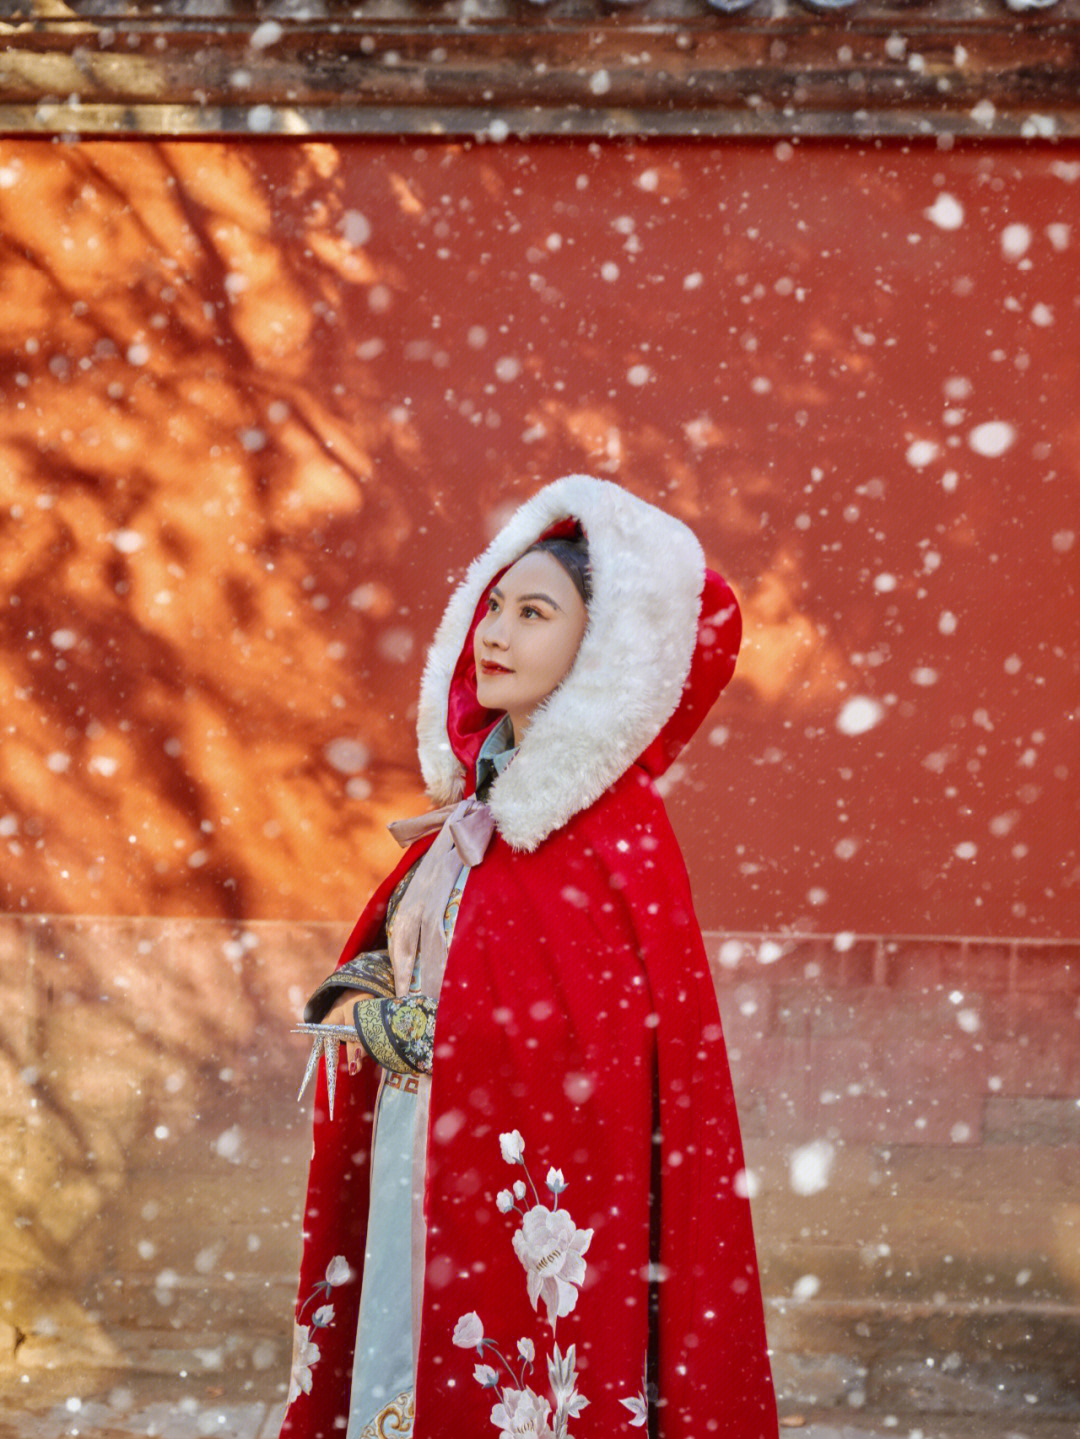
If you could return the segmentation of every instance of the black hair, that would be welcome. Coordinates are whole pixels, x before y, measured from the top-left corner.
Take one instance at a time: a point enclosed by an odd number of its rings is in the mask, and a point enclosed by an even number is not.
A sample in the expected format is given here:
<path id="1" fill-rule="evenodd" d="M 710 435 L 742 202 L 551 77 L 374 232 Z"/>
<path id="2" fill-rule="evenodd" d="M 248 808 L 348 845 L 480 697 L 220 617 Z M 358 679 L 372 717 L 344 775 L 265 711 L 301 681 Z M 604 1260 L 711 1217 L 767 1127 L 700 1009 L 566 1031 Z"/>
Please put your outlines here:
<path id="1" fill-rule="evenodd" d="M 554 537 L 538 540 L 522 553 L 544 552 L 551 554 L 569 575 L 584 603 L 588 606 L 592 593 L 589 563 L 588 545 L 583 532 L 573 537 Z"/>

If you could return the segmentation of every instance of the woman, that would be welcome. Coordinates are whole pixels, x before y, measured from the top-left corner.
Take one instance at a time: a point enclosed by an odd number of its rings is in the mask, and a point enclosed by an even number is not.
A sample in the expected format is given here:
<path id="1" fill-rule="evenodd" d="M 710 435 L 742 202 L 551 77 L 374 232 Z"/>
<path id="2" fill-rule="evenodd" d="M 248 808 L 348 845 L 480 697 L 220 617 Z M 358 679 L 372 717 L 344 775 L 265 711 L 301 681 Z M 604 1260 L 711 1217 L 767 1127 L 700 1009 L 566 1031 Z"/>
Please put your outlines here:
<path id="1" fill-rule="evenodd" d="M 479 1439 L 484 1432 L 596 1439 L 642 1427 L 664 1439 L 774 1439 L 777 1429 L 738 1127 L 716 1002 L 681 856 L 653 781 L 686 744 L 732 673 L 741 630 L 737 604 L 685 525 L 611 483 L 572 475 L 534 494 L 473 564 L 449 604 L 426 662 L 417 721 L 421 767 L 437 812 L 404 829 L 409 850 L 366 907 L 332 978 L 312 997 L 308 1019 L 355 1017 L 356 1048 L 338 1081 L 333 1118 L 320 1074 L 297 1320 L 297 1354 L 283 1437 L 412 1435 L 416 1439 Z"/>

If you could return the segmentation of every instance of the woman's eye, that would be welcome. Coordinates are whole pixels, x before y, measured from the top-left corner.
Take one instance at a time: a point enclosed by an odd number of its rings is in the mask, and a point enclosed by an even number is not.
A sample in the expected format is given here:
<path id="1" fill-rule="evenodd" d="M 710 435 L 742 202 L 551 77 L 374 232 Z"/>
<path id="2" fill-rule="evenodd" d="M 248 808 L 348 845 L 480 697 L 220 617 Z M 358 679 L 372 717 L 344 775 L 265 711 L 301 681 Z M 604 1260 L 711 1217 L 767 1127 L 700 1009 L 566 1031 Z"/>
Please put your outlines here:
<path id="1" fill-rule="evenodd" d="M 541 613 L 534 605 L 527 605 L 522 608 L 521 613 L 523 617 L 535 616 L 540 617 Z"/>

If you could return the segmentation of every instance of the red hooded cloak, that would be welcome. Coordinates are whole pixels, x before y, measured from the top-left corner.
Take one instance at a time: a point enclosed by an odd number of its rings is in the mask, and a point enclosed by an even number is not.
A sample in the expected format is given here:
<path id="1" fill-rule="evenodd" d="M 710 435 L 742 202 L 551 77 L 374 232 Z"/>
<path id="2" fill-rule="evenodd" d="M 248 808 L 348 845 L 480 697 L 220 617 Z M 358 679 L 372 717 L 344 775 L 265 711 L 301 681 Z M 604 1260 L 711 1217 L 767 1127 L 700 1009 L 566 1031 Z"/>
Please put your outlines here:
<path id="1" fill-rule="evenodd" d="M 684 525 L 611 483 L 574 475 L 548 486 L 521 508 L 470 570 L 448 607 L 425 669 L 418 727 L 422 768 L 436 804 L 473 791 L 475 754 L 500 715 L 479 708 L 471 638 L 490 587 L 530 542 L 578 523 L 588 538 L 593 589 L 586 635 L 570 676 L 537 714 L 514 759 L 489 793 L 497 832 L 465 885 L 440 993 L 430 1100 L 425 1197 L 427 1244 L 413 1439 L 478 1439 L 493 1433 L 599 1439 L 640 1429 L 661 1439 L 776 1439 L 777 1422 L 737 1117 L 715 994 L 681 854 L 654 781 L 673 762 L 731 676 L 742 631 L 737 602 Z M 282 1428 L 283 1439 L 343 1439 L 363 1264 L 376 1067 L 366 1062 L 358 1076 L 340 1072 L 333 1122 L 319 1075 L 298 1304 L 300 1382 Z M 387 901 L 397 882 L 433 839 L 412 845 L 366 906 L 340 958 L 384 946 Z M 332 1323 L 311 1329 L 315 1308 L 332 1305 Z"/>

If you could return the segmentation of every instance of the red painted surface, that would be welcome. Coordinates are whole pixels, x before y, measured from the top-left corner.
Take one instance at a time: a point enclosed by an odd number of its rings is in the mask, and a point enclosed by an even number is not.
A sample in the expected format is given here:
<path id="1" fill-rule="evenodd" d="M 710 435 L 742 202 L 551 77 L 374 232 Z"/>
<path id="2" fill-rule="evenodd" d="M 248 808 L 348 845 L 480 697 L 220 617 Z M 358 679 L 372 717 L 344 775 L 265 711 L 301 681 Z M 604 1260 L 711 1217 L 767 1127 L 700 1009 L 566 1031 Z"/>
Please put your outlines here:
<path id="1" fill-rule="evenodd" d="M 69 215 L 86 165 L 107 169 L 120 198 L 101 185 L 90 209 L 117 256 L 94 259 L 95 323 L 137 327 L 116 313 L 137 283 L 173 286 L 172 314 L 208 302 L 217 318 L 169 349 L 168 328 L 140 381 L 208 435 L 171 474 L 168 445 L 139 453 L 144 511 L 125 521 L 118 475 L 60 464 L 62 413 L 90 404 L 96 370 L 61 380 L 24 348 L 49 319 L 28 300 L 7 302 L 0 444 L 14 445 L 15 369 L 27 370 L 47 423 L 29 483 L 53 482 L 79 543 L 88 544 L 87 495 L 101 508 L 93 525 L 156 524 L 173 494 L 220 494 L 225 451 L 240 518 L 193 537 L 167 661 L 189 701 L 211 691 L 199 667 L 220 652 L 211 710 L 189 709 L 185 769 L 156 776 L 166 721 L 144 711 L 155 741 L 121 776 L 210 858 L 174 884 L 121 835 L 119 792 L 97 783 L 101 838 L 124 881 L 110 889 L 55 821 L 73 779 L 42 771 L 34 811 L 53 844 L 25 850 L 6 882 L 7 907 L 351 916 L 389 851 L 372 851 L 366 815 L 415 808 L 408 712 L 448 582 L 487 539 L 500 508 L 570 469 L 610 476 L 686 518 L 743 599 L 747 639 L 737 675 L 672 786 L 669 800 L 706 928 L 1049 937 L 1077 934 L 1078 516 L 1080 512 L 1080 147 L 637 144 L 506 144 L 4 145 L 0 164 L 70 168 Z M 104 587 L 98 633 L 124 636 L 107 675 L 88 665 L 81 691 L 50 691 L 49 724 L 60 725 L 105 684 L 138 689 L 155 623 L 148 606 Z M 289 638 L 250 658 L 228 636 L 266 633 L 251 555 L 274 556 L 291 605 Z M 147 214 L 186 214 L 194 242 L 160 227 L 134 268 L 113 235 L 124 198 Z M 369 745 L 372 801 L 348 795 L 324 748 L 341 735 Z M 32 571 L 44 625 L 70 624 L 71 591 L 39 564 Z M 237 735 L 241 763 L 199 772 L 199 727 Z M 223 574 L 210 624 L 193 573 L 210 565 Z M 2 221 L 15 280 L 28 248 L 8 207 Z M 7 629 L 10 684 L 40 695 Z M 199 392 L 167 389 L 182 366 L 206 372 Z M 0 771 L 8 812 L 25 811 L 27 795 Z M 254 723 L 250 677 L 259 661 L 258 697 L 279 707 Z M 232 775 L 249 762 L 260 782 L 237 800 Z M 309 828 L 286 864 L 262 857 L 300 831 Z M 298 413 L 319 442 L 307 451 L 287 431 Z M 39 556 L 9 519 L 2 546 Z M 857 735 L 837 727 L 844 713 L 874 721 Z M 247 452 L 236 436 L 256 424 L 264 446 Z M 117 734 L 126 710 L 115 696 L 105 726 Z M 17 588 L 30 571 L 9 558 L 6 582 Z M 367 584 L 367 609 L 348 600 Z"/>

